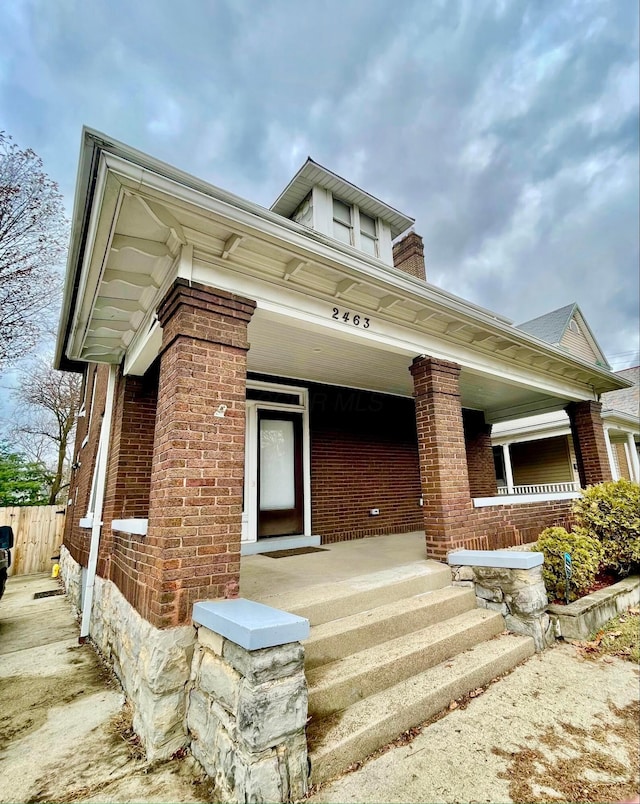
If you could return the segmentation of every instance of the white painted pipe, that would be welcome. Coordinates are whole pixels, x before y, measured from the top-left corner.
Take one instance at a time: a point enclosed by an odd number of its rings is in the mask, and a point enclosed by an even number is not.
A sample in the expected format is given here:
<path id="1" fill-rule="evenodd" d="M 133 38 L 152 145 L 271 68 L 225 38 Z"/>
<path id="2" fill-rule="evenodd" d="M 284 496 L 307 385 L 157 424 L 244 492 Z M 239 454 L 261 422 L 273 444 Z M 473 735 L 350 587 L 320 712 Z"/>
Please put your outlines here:
<path id="1" fill-rule="evenodd" d="M 85 591 L 83 602 L 80 636 L 81 642 L 89 636 L 92 604 L 102 523 L 104 497 L 106 482 L 108 450 L 111 428 L 117 366 L 110 366 L 108 380 L 104 412 L 101 424 L 98 451 L 98 458 L 95 470 L 96 474 L 96 481 L 92 528 Z"/>

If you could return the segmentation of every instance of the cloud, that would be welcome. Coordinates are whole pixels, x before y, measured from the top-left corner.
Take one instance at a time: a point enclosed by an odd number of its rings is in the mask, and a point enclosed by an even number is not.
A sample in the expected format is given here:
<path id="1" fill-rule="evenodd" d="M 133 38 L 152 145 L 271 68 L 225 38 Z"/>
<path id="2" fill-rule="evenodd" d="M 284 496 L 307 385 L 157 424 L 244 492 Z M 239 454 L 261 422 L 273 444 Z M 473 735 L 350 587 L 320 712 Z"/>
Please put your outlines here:
<path id="1" fill-rule="evenodd" d="M 91 3 L 11 0 L 0 19 L 0 120 L 21 144 L 35 147 L 72 204 L 80 126 L 85 123 L 245 197 L 269 206 L 307 154 L 416 218 L 416 230 L 424 236 L 430 281 L 519 321 L 577 300 L 606 352 L 614 355 L 638 348 L 638 5 L 597 0 L 480 2 L 404 0 L 393 4 L 380 0 L 294 4 L 288 0 L 175 3 L 171 0 L 95 0 Z"/>

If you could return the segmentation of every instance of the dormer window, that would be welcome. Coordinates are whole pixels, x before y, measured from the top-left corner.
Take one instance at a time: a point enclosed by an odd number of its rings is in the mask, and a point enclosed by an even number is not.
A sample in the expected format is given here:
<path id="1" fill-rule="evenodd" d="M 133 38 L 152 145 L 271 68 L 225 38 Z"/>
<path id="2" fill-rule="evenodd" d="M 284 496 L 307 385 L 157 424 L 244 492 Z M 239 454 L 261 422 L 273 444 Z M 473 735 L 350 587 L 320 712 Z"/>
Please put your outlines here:
<path id="1" fill-rule="evenodd" d="M 413 224 L 414 220 L 308 158 L 272 206 L 272 211 L 307 227 L 342 244 L 348 245 L 362 254 L 391 266 L 395 265 L 393 254 L 393 240 L 405 232 Z"/>
<path id="2" fill-rule="evenodd" d="M 353 230 L 352 221 L 352 207 L 339 200 L 334 198 L 333 201 L 333 228 L 335 238 L 346 244 L 353 245 L 353 238 L 352 234 Z"/>
<path id="3" fill-rule="evenodd" d="M 376 220 L 360 211 L 360 230 L 361 250 L 374 257 L 378 256 L 378 248 L 376 230 Z"/>

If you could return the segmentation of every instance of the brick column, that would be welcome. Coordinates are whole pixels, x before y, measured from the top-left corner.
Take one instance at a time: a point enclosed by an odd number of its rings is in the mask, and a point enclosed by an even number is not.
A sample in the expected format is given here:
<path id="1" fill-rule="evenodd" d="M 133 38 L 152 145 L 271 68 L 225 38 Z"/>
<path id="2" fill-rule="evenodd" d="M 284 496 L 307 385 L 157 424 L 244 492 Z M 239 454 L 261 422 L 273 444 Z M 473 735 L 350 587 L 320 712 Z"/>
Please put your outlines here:
<path id="1" fill-rule="evenodd" d="M 443 559 L 456 542 L 465 539 L 473 510 L 470 492 L 459 385 L 460 365 L 427 357 L 414 359 L 410 370 L 413 375 L 419 459 L 423 500 L 423 511 L 428 557 Z"/>
<path id="2" fill-rule="evenodd" d="M 497 483 L 491 438 L 491 425 L 486 423 L 483 411 L 471 410 L 463 410 L 463 419 L 467 464 L 471 497 L 485 497 L 497 495 Z"/>
<path id="3" fill-rule="evenodd" d="M 566 410 L 569 417 L 581 484 L 583 487 L 611 480 L 612 476 L 607 451 L 601 413 L 602 406 L 600 402 L 590 401 L 569 403 Z"/>
<path id="4" fill-rule="evenodd" d="M 247 327 L 255 308 L 255 301 L 178 279 L 159 306 L 158 317 L 163 329 L 147 540 L 155 553 L 145 617 L 160 628 L 188 622 L 194 601 L 237 596 L 239 580 L 241 522 L 244 464 Z"/>

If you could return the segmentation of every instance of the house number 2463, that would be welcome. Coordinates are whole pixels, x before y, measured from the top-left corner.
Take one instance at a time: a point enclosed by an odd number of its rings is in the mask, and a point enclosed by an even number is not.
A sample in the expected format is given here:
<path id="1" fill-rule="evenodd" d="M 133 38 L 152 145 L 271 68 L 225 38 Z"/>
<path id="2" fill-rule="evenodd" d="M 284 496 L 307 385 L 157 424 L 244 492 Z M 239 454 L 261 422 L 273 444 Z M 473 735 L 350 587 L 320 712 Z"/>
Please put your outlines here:
<path id="1" fill-rule="evenodd" d="M 361 326 L 365 329 L 369 328 L 370 324 L 370 318 L 361 316 L 358 314 L 353 314 L 349 311 L 341 311 L 338 307 L 333 308 L 332 318 L 336 320 L 341 320 L 346 323 L 349 323 L 355 326 Z"/>

